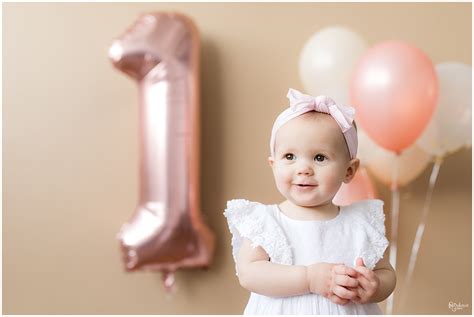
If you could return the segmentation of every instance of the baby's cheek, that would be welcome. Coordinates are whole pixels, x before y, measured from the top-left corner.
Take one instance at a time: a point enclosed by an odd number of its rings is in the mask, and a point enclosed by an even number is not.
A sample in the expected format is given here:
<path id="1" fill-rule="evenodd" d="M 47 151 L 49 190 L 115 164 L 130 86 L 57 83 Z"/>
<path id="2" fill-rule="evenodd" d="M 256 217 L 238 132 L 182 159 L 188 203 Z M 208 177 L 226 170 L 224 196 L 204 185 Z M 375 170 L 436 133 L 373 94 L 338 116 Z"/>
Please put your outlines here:
<path id="1" fill-rule="evenodd" d="M 323 178 L 325 187 L 329 190 L 335 191 L 339 190 L 339 189 L 342 184 L 342 180 L 340 176 L 334 171 L 326 173 L 325 173 Z"/>
<path id="2" fill-rule="evenodd" d="M 280 191 L 283 190 L 284 190 L 288 187 L 291 182 L 291 174 L 286 172 L 285 170 L 276 170 L 275 173 L 275 181 L 277 186 Z"/>

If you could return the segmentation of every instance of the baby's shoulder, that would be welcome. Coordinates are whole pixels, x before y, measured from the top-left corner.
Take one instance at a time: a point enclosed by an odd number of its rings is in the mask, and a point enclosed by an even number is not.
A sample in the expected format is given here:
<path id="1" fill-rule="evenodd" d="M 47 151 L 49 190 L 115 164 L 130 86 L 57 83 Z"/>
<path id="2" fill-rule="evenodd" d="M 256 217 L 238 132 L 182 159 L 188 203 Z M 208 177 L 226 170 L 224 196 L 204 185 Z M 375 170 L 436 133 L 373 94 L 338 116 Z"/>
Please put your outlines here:
<path id="1" fill-rule="evenodd" d="M 246 238 L 252 241 L 252 246 L 262 246 L 264 250 L 268 253 L 273 262 L 283 264 L 292 264 L 292 259 L 291 250 L 283 230 L 275 218 L 272 209 L 272 205 L 268 205 L 243 199 L 234 199 L 227 202 L 227 206 L 224 212 L 232 237 L 232 242 L 234 259 L 237 261 L 238 251 L 242 243 L 242 238 Z"/>
<path id="2" fill-rule="evenodd" d="M 368 199 L 355 202 L 347 206 L 343 206 L 347 218 L 352 219 L 357 221 L 368 222 L 378 227 L 381 223 L 383 225 L 385 220 L 385 216 L 383 208 L 384 204 L 384 201 L 377 199 Z"/>
<path id="3" fill-rule="evenodd" d="M 344 207 L 347 216 L 345 225 L 350 228 L 350 239 L 357 245 L 357 249 L 361 252 L 358 256 L 363 257 L 365 263 L 368 268 L 373 269 L 378 261 L 382 258 L 385 251 L 388 245 L 388 241 L 385 235 L 385 215 L 383 209 L 384 201 L 377 199 L 369 199 L 355 202 L 350 205 Z"/>
<path id="4" fill-rule="evenodd" d="M 259 218 L 262 218 L 269 215 L 272 215 L 272 205 L 267 205 L 259 202 L 251 201 L 244 199 L 234 199 L 227 201 L 226 208 L 223 214 L 228 218 L 238 218 L 251 216 Z"/>
<path id="5" fill-rule="evenodd" d="M 253 201 L 252 201 L 245 199 L 232 199 L 227 201 L 227 208 L 236 209 L 234 208 L 243 209 L 250 209 L 259 206 L 264 206 L 266 205 L 259 202 Z"/>
<path id="6" fill-rule="evenodd" d="M 346 208 L 362 212 L 363 211 L 372 210 L 378 210 L 383 209 L 384 203 L 384 201 L 379 199 L 367 199 L 363 200 L 357 201 L 349 205 L 345 206 L 345 208 Z"/>

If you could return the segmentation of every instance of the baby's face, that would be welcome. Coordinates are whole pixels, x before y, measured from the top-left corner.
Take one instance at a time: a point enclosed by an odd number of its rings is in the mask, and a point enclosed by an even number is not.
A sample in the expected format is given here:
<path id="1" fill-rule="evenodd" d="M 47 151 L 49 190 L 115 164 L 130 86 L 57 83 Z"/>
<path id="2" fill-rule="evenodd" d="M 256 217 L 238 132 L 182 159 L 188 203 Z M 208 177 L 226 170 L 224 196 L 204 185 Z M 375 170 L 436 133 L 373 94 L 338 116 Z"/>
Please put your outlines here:
<path id="1" fill-rule="evenodd" d="M 349 153 L 341 129 L 333 118 L 327 114 L 310 112 L 286 122 L 276 133 L 275 156 L 269 159 L 272 167 L 277 188 L 284 197 L 299 206 L 317 206 L 331 202 L 343 182 L 347 177 L 347 170 L 350 165 Z"/>

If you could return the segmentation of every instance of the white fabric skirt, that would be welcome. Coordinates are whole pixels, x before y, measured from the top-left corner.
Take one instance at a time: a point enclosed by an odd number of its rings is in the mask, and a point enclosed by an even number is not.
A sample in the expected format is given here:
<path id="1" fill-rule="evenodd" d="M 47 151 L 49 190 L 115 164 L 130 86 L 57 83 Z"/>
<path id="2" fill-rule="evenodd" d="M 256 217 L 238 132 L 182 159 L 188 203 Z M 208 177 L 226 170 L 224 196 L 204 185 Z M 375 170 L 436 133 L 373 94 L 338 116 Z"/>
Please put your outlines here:
<path id="1" fill-rule="evenodd" d="M 335 304 L 325 297 L 315 294 L 310 294 L 288 297 L 269 297 L 254 293 L 251 293 L 249 301 L 244 311 L 244 315 L 278 315 L 282 314 L 287 315 L 379 315 L 383 314 L 378 305 L 374 303 L 366 304 L 361 304 L 349 303 L 345 305 Z"/>

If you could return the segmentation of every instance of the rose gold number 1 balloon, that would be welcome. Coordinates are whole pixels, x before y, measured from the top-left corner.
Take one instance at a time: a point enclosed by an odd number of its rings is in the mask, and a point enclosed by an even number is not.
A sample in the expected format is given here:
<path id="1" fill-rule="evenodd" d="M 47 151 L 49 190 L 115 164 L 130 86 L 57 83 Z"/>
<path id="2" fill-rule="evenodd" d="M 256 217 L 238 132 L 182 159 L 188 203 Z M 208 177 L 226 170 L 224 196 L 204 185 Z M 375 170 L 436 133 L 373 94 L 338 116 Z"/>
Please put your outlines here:
<path id="1" fill-rule="evenodd" d="M 174 273 L 178 268 L 201 267 L 209 266 L 214 250 L 214 235 L 203 222 L 200 214 L 199 185 L 199 37 L 197 29 L 190 19 L 180 14 L 153 13 L 143 15 L 121 36 L 114 41 L 108 52 L 114 66 L 137 81 L 140 95 L 139 103 L 140 123 L 140 196 L 138 205 L 131 219 L 123 225 L 118 234 L 126 270 L 133 271 L 138 269 L 162 271 L 165 289 L 170 292 L 174 282 Z"/>

